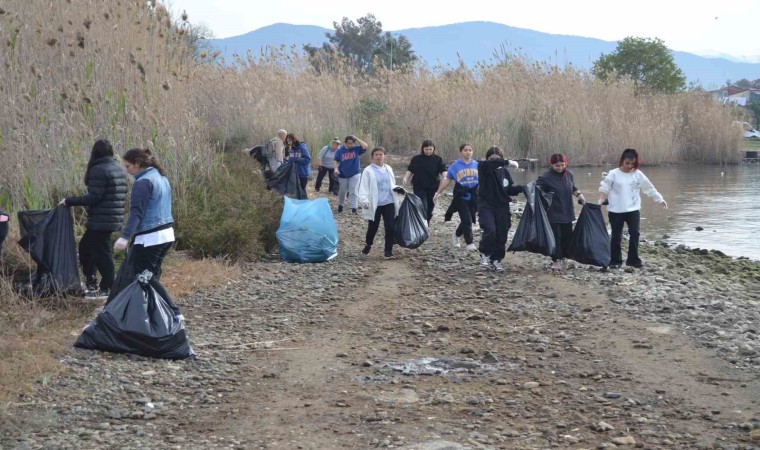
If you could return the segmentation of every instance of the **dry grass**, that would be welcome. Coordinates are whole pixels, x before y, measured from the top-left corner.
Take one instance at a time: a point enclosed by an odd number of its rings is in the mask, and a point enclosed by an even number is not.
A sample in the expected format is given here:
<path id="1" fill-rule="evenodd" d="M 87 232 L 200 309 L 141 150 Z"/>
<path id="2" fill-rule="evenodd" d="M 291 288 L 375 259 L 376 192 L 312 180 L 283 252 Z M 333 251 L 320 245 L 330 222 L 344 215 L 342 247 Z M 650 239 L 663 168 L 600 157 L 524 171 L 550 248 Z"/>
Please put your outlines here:
<path id="1" fill-rule="evenodd" d="M 11 283 L 6 280 L 0 280 L 0 418 L 15 405 L 25 401 L 25 397 L 36 385 L 45 384 L 64 370 L 58 358 L 71 347 L 86 323 L 93 318 L 94 311 L 99 305 L 83 300 L 68 298 L 58 298 L 42 300 L 30 300 L 20 297 L 13 291 Z M 202 290 L 230 283 L 241 274 L 240 267 L 219 259 L 192 260 L 180 252 L 171 252 L 165 261 L 162 282 L 181 308 L 182 298 Z"/>

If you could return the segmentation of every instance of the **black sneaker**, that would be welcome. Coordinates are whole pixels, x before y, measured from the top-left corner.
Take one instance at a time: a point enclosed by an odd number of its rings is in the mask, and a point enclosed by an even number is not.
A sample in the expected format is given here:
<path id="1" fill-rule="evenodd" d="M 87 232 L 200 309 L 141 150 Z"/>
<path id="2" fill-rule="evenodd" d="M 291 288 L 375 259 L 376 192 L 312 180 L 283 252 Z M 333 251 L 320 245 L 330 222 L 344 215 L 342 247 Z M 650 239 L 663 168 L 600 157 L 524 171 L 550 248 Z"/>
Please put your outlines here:
<path id="1" fill-rule="evenodd" d="M 351 211 L 352 214 L 354 215 L 358 215 L 357 209 L 356 208 L 352 208 Z"/>
<path id="2" fill-rule="evenodd" d="M 362 255 L 364 256 L 368 255 L 371 249 L 371 245 L 365 245 L 365 246 L 361 252 Z"/>
<path id="3" fill-rule="evenodd" d="M 384 259 L 388 260 L 395 259 L 395 256 L 391 253 L 393 252 L 385 252 L 384 255 Z"/>
<path id="4" fill-rule="evenodd" d="M 343 207 L 344 206 L 340 205 L 339 204 L 337 212 L 340 213 L 344 212 L 343 211 Z"/>
<path id="5" fill-rule="evenodd" d="M 610 270 L 615 270 L 620 269 L 622 265 L 620 264 L 610 264 L 609 267 Z"/>
<path id="6" fill-rule="evenodd" d="M 640 269 L 644 267 L 642 262 L 640 260 L 639 262 L 631 263 L 626 263 L 626 266 L 629 266 L 635 268 Z"/>

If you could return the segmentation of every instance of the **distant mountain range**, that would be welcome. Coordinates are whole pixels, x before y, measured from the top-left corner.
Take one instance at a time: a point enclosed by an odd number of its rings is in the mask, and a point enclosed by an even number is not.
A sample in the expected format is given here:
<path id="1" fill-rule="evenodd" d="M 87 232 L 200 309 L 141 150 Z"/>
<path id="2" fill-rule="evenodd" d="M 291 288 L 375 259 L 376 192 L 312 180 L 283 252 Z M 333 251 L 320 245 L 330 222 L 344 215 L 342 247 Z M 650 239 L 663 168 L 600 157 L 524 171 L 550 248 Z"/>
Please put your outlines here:
<path id="1" fill-rule="evenodd" d="M 460 58 L 470 67 L 475 63 L 494 61 L 494 55 L 505 49 L 527 57 L 534 61 L 543 61 L 562 67 L 570 63 L 577 68 L 589 70 L 601 54 L 613 52 L 618 43 L 583 37 L 550 34 L 489 22 L 468 22 L 441 26 L 398 30 L 392 32 L 405 35 L 409 39 L 416 54 L 430 66 L 438 64 L 456 67 Z M 248 50 L 256 57 L 269 46 L 294 45 L 300 50 L 305 43 L 318 47 L 328 40 L 324 34 L 335 30 L 307 25 L 273 24 L 239 36 L 212 40 L 212 44 L 221 51 L 227 61 L 232 61 L 234 54 L 245 55 Z M 673 55 L 676 63 L 685 74 L 689 83 L 694 82 L 700 84 L 706 89 L 715 89 L 726 84 L 726 80 L 737 81 L 744 78 L 751 80 L 760 79 L 760 63 L 752 63 L 717 57 L 705 57 L 685 52 L 675 51 Z"/>

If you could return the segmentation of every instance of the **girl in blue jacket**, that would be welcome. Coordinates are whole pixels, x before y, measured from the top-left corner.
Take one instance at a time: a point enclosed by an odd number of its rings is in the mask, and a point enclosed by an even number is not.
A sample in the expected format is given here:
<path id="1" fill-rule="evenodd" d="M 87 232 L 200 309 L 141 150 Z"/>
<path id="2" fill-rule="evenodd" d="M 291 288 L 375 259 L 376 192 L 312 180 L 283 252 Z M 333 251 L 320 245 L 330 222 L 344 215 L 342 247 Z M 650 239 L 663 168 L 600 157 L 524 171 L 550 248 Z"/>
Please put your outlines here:
<path id="1" fill-rule="evenodd" d="M 308 149 L 306 143 L 302 142 L 292 133 L 286 134 L 285 142 L 286 162 L 293 162 L 297 165 L 299 180 L 304 192 L 306 192 L 306 187 L 310 173 L 310 154 Z"/>

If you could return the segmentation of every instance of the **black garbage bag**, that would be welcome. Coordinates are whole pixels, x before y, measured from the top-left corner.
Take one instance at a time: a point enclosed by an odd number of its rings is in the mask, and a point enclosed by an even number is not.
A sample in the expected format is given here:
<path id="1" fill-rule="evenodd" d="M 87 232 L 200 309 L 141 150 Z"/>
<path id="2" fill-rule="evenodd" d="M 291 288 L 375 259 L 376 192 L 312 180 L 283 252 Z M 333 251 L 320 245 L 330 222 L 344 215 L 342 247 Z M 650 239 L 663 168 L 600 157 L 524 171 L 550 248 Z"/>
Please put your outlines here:
<path id="1" fill-rule="evenodd" d="M 48 296 L 58 294 L 74 294 L 79 295 L 82 291 L 77 263 L 77 253 L 72 214 L 69 208 L 64 206 L 59 206 L 49 210 L 23 211 L 18 212 L 18 216 L 21 238 L 18 243 L 23 249 L 29 252 L 32 258 L 37 265 L 37 269 L 30 281 L 31 294 L 38 296 Z"/>
<path id="2" fill-rule="evenodd" d="M 172 308 L 168 294 L 160 282 L 153 279 L 150 271 L 144 271 L 128 286 L 124 289 L 85 327 L 74 346 L 80 348 L 120 353 L 129 353 L 153 358 L 172 359 L 192 359 L 196 356 L 190 345 L 182 317 Z"/>
<path id="3" fill-rule="evenodd" d="M 306 199 L 307 197 L 306 193 L 301 186 L 296 165 L 293 161 L 289 161 L 280 166 L 274 174 L 267 181 L 268 188 L 277 192 L 281 195 L 286 195 L 296 199 Z"/>
<path id="4" fill-rule="evenodd" d="M 130 245 L 116 275 L 106 303 L 112 301 L 121 291 L 134 282 L 137 275 L 134 265 L 134 253 Z"/>
<path id="5" fill-rule="evenodd" d="M 550 223 L 546 212 L 551 204 L 552 194 L 544 192 L 534 181 L 523 187 L 523 192 L 527 200 L 525 208 L 508 250 L 513 252 L 524 251 L 550 256 L 555 253 L 556 244 Z"/>
<path id="6" fill-rule="evenodd" d="M 603 267 L 609 266 L 611 257 L 610 254 L 610 242 L 600 205 L 586 203 L 583 207 L 576 224 L 572 236 L 568 252 L 568 257 L 580 263 Z"/>
<path id="7" fill-rule="evenodd" d="M 400 206 L 399 212 L 394 221 L 394 242 L 398 245 L 405 248 L 414 249 L 418 247 L 428 239 L 429 233 L 425 206 L 420 198 L 414 194 L 410 193 L 406 193 L 405 197 Z"/>
<path id="8" fill-rule="evenodd" d="M 333 189 L 329 192 L 335 195 L 339 195 L 339 179 L 338 175 L 334 173 L 334 171 L 330 173 L 327 174 L 330 178 L 330 183 L 333 187 Z"/>

